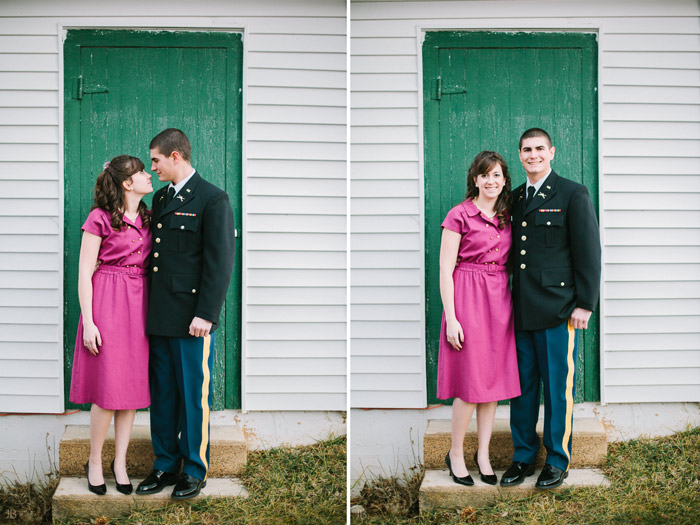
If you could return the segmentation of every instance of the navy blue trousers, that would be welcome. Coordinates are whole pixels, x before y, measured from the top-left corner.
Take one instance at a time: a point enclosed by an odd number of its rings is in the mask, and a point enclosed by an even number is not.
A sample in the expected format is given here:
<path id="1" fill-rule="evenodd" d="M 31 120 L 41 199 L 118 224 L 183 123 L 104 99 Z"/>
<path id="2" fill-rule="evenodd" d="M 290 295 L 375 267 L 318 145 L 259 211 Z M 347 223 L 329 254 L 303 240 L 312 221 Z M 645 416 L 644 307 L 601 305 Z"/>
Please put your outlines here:
<path id="1" fill-rule="evenodd" d="M 150 415 L 152 444 L 155 456 L 154 469 L 169 472 L 178 472 L 182 459 L 183 463 L 182 472 L 205 481 L 209 467 L 210 441 L 209 416 L 212 394 L 211 372 L 214 359 L 214 333 L 207 337 L 188 337 L 184 338 L 156 336 L 150 337 L 149 372 L 151 398 Z"/>
<path id="2" fill-rule="evenodd" d="M 539 437 L 536 432 L 540 404 L 541 384 L 544 390 L 544 418 L 543 439 L 547 454 L 546 463 L 568 471 L 571 455 L 573 415 L 573 403 L 575 388 L 575 367 L 577 351 L 577 331 L 566 322 L 556 327 L 544 330 L 532 331 L 519 331 L 515 333 L 521 391 L 521 395 L 510 402 L 510 418 L 514 452 L 513 460 L 533 464 L 540 445 Z"/>

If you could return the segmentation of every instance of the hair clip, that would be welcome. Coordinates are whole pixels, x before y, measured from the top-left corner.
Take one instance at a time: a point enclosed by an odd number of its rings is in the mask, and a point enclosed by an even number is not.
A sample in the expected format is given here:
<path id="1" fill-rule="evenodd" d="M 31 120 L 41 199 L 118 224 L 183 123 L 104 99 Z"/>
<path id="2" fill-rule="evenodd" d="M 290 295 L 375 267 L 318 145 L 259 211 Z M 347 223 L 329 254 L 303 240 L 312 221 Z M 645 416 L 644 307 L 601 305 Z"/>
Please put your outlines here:
<path id="1" fill-rule="evenodd" d="M 103 164 L 103 170 L 107 169 L 110 165 L 110 163 L 111 162 L 107 161 Z"/>

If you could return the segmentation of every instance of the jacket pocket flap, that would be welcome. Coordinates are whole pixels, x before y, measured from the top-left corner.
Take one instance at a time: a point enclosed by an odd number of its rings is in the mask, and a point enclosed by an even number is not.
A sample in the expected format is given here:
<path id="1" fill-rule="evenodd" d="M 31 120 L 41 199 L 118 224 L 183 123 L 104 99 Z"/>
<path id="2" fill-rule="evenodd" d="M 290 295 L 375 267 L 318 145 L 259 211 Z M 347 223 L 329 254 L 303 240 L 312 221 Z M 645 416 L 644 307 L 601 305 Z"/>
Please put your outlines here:
<path id="1" fill-rule="evenodd" d="M 547 269 L 541 271 L 541 285 L 544 287 L 565 287 L 574 285 L 573 274 L 573 270 L 569 268 L 563 269 Z"/>
<path id="2" fill-rule="evenodd" d="M 172 291 L 175 293 L 184 293 L 195 294 L 199 292 L 200 280 L 198 276 L 186 275 L 174 275 L 172 278 Z"/>
<path id="3" fill-rule="evenodd" d="M 564 222 L 564 217 L 562 212 L 537 212 L 535 219 L 535 225 L 555 226 L 562 227 Z"/>
<path id="4" fill-rule="evenodd" d="M 199 217 L 183 216 L 175 215 L 171 218 L 169 228 L 174 229 L 186 231 L 197 231 L 198 227 Z"/>

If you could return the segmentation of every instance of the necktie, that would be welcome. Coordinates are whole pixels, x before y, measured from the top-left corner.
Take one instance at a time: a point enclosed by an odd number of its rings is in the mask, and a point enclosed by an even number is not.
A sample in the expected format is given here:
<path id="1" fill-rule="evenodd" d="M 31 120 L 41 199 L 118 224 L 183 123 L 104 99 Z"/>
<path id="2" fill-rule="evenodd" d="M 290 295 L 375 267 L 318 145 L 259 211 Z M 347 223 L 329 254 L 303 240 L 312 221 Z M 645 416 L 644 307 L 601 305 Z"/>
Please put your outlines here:
<path id="1" fill-rule="evenodd" d="M 166 198 L 165 203 L 166 206 L 171 202 L 175 195 L 175 188 L 171 186 L 172 187 L 169 187 Z"/>
<path id="2" fill-rule="evenodd" d="M 534 196 L 535 192 L 535 188 L 534 186 L 530 186 L 527 190 L 526 207 L 529 205 Z"/>

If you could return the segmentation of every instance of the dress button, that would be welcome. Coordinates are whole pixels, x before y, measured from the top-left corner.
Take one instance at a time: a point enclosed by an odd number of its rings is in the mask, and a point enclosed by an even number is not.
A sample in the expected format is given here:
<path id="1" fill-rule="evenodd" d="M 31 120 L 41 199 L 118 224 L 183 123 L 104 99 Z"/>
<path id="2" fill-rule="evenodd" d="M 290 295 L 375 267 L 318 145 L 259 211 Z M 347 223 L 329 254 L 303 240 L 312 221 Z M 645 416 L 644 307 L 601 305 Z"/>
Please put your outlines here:
<path id="1" fill-rule="evenodd" d="M 486 224 L 487 229 L 489 226 L 489 224 Z"/>
<path id="2" fill-rule="evenodd" d="M 141 254 L 141 251 L 137 251 L 138 254 Z"/>
<path id="3" fill-rule="evenodd" d="M 192 293 L 196 293 L 196 289 L 192 289 Z"/>
<path id="4" fill-rule="evenodd" d="M 185 228 L 184 224 L 183 226 L 182 224 L 180 227 L 181 230 L 184 230 Z"/>
<path id="5" fill-rule="evenodd" d="M 154 266 L 153 269 L 154 272 L 157 272 L 158 271 L 158 267 L 156 266 Z"/>
<path id="6" fill-rule="evenodd" d="M 144 239 L 140 238 L 137 240 L 141 241 Z"/>
<path id="7" fill-rule="evenodd" d="M 160 238 L 156 238 L 155 241 L 156 243 L 160 243 L 161 241 L 161 239 Z"/>
<path id="8" fill-rule="evenodd" d="M 521 270 L 522 269 L 525 269 L 526 267 L 526 263 L 525 265 L 524 263 L 520 265 Z"/>
<path id="9" fill-rule="evenodd" d="M 158 252 L 154 252 L 153 255 L 154 258 L 158 258 L 159 257 L 159 253 Z"/>
<path id="10" fill-rule="evenodd" d="M 490 239 L 493 239 L 493 236 L 491 236 Z"/>
<path id="11" fill-rule="evenodd" d="M 565 282 L 561 282 L 560 285 L 560 286 L 564 287 L 562 286 L 565 286 Z"/>
<path id="12" fill-rule="evenodd" d="M 499 251 L 498 247 L 497 249 L 496 247 L 495 251 Z"/>
<path id="13" fill-rule="evenodd" d="M 135 239 L 132 239 L 132 243 L 135 242 Z"/>
<path id="14" fill-rule="evenodd" d="M 522 227 L 526 227 L 527 226 L 527 222 L 526 221 L 522 221 Z"/>
<path id="15" fill-rule="evenodd" d="M 526 249 L 525 251 L 524 249 L 520 251 L 521 256 L 522 255 L 525 255 L 526 253 Z"/>
<path id="16" fill-rule="evenodd" d="M 158 229 L 161 229 L 162 227 L 162 223 L 158 223 L 157 226 Z"/>
<path id="17" fill-rule="evenodd" d="M 522 241 L 526 241 L 527 240 L 527 236 L 523 235 L 521 238 Z"/>
<path id="18" fill-rule="evenodd" d="M 497 238 L 500 238 L 500 235 L 497 235 Z"/>

